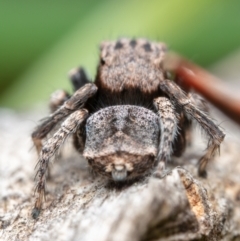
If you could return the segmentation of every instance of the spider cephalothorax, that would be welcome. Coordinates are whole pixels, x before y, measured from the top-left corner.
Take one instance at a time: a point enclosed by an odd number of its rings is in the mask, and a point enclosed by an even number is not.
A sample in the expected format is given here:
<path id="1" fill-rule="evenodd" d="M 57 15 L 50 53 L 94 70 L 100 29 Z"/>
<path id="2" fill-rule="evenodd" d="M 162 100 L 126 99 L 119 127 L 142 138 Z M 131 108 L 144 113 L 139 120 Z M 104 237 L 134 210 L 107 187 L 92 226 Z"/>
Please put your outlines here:
<path id="1" fill-rule="evenodd" d="M 213 156 L 224 138 L 224 133 L 213 122 L 204 111 L 204 107 L 201 101 L 193 98 L 178 85 L 178 75 L 173 81 L 167 78 L 168 74 L 163 67 L 163 61 L 166 51 L 165 45 L 161 43 L 150 42 L 145 39 L 121 39 L 117 41 L 101 43 L 100 59 L 96 78 L 93 84 L 88 80 L 82 68 L 71 71 L 70 75 L 75 91 L 72 96 L 63 91 L 56 92 L 51 102 L 51 109 L 53 113 L 41 124 L 37 127 L 32 136 L 35 145 L 39 153 L 39 162 L 37 190 L 38 195 L 32 215 L 36 218 L 41 208 L 49 160 L 55 153 L 69 135 L 73 135 L 75 147 L 88 161 L 93 170 L 101 175 L 118 182 L 122 182 L 139 177 L 154 170 L 158 172 L 163 172 L 167 161 L 174 155 L 179 156 L 184 151 L 186 144 L 186 136 L 190 128 L 191 119 L 195 119 L 209 136 L 209 142 L 207 150 L 199 162 L 199 174 L 204 176 L 207 163 Z M 57 124 L 62 122 L 61 126 L 48 140 L 42 148 L 41 140 L 46 137 Z"/>

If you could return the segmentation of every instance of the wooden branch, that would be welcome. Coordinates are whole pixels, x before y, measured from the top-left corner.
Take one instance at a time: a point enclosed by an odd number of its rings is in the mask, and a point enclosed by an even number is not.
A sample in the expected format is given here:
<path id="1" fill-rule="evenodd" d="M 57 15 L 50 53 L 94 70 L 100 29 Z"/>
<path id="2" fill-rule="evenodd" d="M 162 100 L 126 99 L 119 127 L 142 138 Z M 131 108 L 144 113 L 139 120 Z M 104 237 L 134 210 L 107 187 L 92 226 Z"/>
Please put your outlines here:
<path id="1" fill-rule="evenodd" d="M 182 80 L 186 86 L 194 88 L 195 90 L 218 108 L 224 113 L 237 123 L 240 124 L 240 100 L 239 96 L 234 95 L 230 89 L 224 82 L 220 80 L 216 77 L 212 75 L 206 70 L 175 53 L 171 53 L 166 56 L 164 61 L 165 69 L 172 71 L 182 78 Z"/>
<path id="2" fill-rule="evenodd" d="M 86 161 L 77 154 L 71 147 L 71 143 L 67 143 L 51 169 L 51 177 L 47 185 L 47 200 L 38 221 L 31 219 L 31 212 L 34 202 L 33 194 L 34 182 L 34 169 L 37 159 L 33 149 L 29 151 L 31 145 L 30 134 L 35 123 L 27 120 L 40 119 L 34 116 L 21 116 L 0 111 L 0 144 L 1 148 L 0 161 L 0 191 L 0 240 L 70 240 L 93 241 L 125 241 L 199 240 L 235 240 L 240 239 L 240 172 L 239 149 L 238 145 L 228 139 L 223 146 L 220 156 L 210 163 L 208 170 L 208 178 L 204 179 L 197 177 L 196 153 L 201 152 L 198 147 L 192 146 L 182 158 L 169 165 L 169 173 L 162 179 L 147 177 L 140 181 L 135 183 L 118 187 L 99 178 L 93 178 L 89 173 Z M 181 168 L 175 166 L 181 164 Z"/>

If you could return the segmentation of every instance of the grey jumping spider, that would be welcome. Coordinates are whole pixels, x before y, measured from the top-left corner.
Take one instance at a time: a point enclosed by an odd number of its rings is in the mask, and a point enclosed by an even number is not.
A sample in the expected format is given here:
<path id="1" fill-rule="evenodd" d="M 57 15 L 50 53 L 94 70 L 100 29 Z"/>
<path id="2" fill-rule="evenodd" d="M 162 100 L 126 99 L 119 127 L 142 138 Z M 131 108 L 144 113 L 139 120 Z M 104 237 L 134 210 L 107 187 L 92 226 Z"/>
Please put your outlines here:
<path id="1" fill-rule="evenodd" d="M 117 182 L 122 182 L 139 177 L 154 170 L 163 173 L 167 161 L 173 156 L 180 156 L 186 147 L 186 136 L 190 129 L 191 119 L 195 119 L 209 136 L 208 148 L 199 162 L 199 174 L 204 175 L 207 163 L 213 156 L 224 138 L 224 134 L 219 128 L 208 116 L 204 111 L 202 102 L 191 97 L 188 90 L 181 85 L 179 75 L 173 80 L 169 80 L 167 71 L 163 70 L 163 60 L 167 49 L 163 43 L 150 42 L 144 39 L 122 39 L 112 42 L 105 42 L 101 44 L 100 60 L 96 77 L 94 84 L 90 82 L 81 68 L 72 71 L 70 77 L 74 87 L 74 93 L 72 97 L 63 91 L 56 92 L 50 104 L 53 113 L 40 124 L 32 134 L 33 141 L 39 153 L 39 166 L 37 174 L 38 178 L 36 189 L 38 194 L 32 214 L 35 219 L 38 215 L 42 204 L 49 161 L 64 142 L 69 135 L 73 135 L 74 145 L 79 152 L 86 158 L 93 171 Z M 60 122 L 61 124 L 55 134 L 51 136 L 43 147 L 41 142 Z"/>

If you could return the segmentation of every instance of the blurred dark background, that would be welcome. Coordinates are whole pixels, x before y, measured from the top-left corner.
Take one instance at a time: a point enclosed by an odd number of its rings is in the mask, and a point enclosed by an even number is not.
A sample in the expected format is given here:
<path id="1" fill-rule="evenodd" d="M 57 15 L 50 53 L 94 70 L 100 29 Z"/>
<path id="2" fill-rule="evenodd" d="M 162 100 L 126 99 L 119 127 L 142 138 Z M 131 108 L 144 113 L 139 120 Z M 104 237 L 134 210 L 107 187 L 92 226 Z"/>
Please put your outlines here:
<path id="1" fill-rule="evenodd" d="M 236 0 L 229 1 L 223 0 L 200 0 L 196 1 L 188 0 L 179 1 L 175 0 L 154 0 L 146 1 L 128 0 L 116 1 L 108 0 L 68 1 L 32 1 L 28 0 L 16 1 L 0 1 L 0 106 L 18 109 L 26 109 L 38 103 L 48 101 L 49 95 L 55 90 L 61 88 L 71 91 L 71 87 L 67 79 L 67 74 L 70 69 L 81 65 L 85 67 L 93 80 L 98 59 L 98 46 L 101 41 L 121 37 L 145 37 L 153 40 L 166 42 L 169 48 L 180 53 L 204 67 L 208 67 L 225 58 L 239 49 L 240 45 L 240 1 Z"/>

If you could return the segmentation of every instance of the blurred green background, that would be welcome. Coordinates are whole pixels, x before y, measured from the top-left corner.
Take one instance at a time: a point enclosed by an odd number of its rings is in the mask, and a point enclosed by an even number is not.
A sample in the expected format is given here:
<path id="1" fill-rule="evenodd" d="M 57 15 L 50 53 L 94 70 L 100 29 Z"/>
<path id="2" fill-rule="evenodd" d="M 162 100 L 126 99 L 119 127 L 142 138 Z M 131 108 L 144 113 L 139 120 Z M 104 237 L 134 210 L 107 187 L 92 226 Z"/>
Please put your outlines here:
<path id="1" fill-rule="evenodd" d="M 70 69 L 80 65 L 86 67 L 90 77 L 94 79 L 98 57 L 98 45 L 102 40 L 115 39 L 119 37 L 145 37 L 153 40 L 166 42 L 170 49 L 179 52 L 202 66 L 207 67 L 238 49 L 240 45 L 240 1 L 236 0 L 229 1 L 225 0 L 154 0 L 143 1 L 137 0 L 123 0 L 119 1 L 109 0 L 67 1 L 60 0 L 56 1 L 32 1 L 28 0 L 14 1 L 0 1 L 0 106 L 21 109 L 26 109 L 38 103 L 48 101 L 50 94 L 55 90 L 61 88 L 71 91 L 71 87 L 67 79 L 67 74 Z"/>

